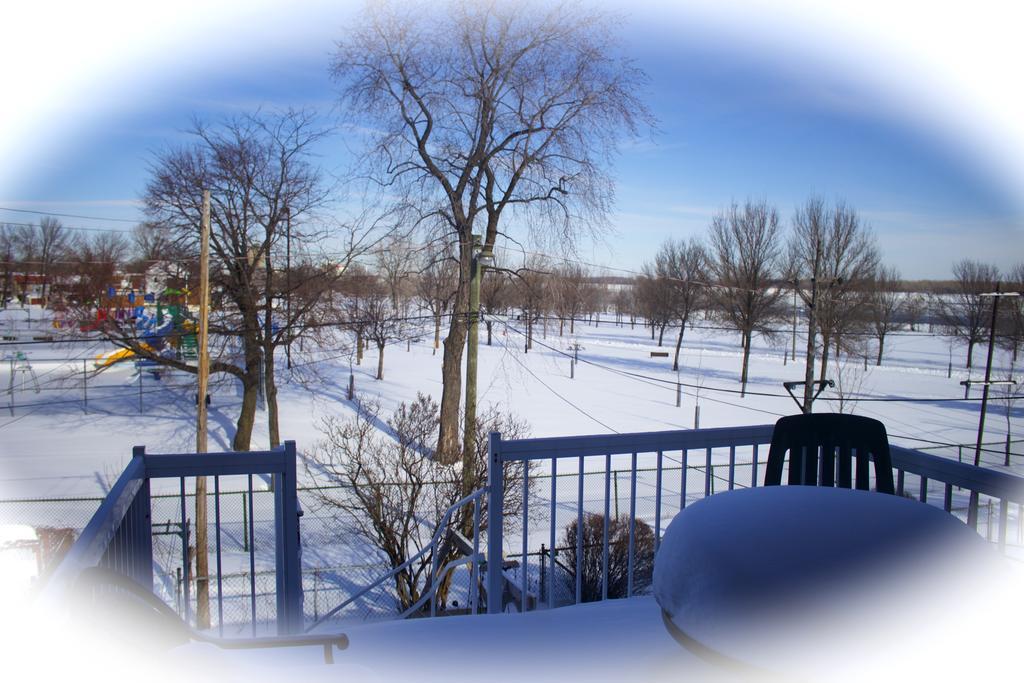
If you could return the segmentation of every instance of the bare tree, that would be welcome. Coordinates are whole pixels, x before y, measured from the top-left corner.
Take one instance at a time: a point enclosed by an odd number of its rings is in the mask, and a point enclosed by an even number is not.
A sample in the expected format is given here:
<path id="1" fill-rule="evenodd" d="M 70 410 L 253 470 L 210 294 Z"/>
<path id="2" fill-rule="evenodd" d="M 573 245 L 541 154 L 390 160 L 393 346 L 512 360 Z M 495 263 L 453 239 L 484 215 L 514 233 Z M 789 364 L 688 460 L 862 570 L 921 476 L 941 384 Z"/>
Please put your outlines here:
<path id="1" fill-rule="evenodd" d="M 511 217 L 530 228 L 556 232 L 563 241 L 602 227 L 611 204 L 612 182 L 604 169 L 626 133 L 633 134 L 651 118 L 637 94 L 646 77 L 626 59 L 617 56 L 613 19 L 576 4 L 544 6 L 527 3 L 478 3 L 467 0 L 451 0 L 440 5 L 384 3 L 372 6 L 340 43 L 332 65 L 332 76 L 341 86 L 341 104 L 352 120 L 370 130 L 365 173 L 380 180 L 455 241 L 460 275 L 454 303 L 455 311 L 467 310 L 473 232 L 481 233 L 484 247 L 492 250 L 502 225 Z M 467 318 L 453 315 L 444 347 L 439 451 L 447 461 L 458 457 L 462 356 L 467 334 Z"/>
<path id="2" fill-rule="evenodd" d="M 392 568 L 397 568 L 421 551 L 428 549 L 432 535 L 439 526 L 445 511 L 462 497 L 463 479 L 470 482 L 472 491 L 486 484 L 487 459 L 485 435 L 493 429 L 512 439 L 526 436 L 525 424 L 490 407 L 478 419 L 479 447 L 471 459 L 472 468 L 463 476 L 457 465 L 445 464 L 434 458 L 440 408 L 430 397 L 420 394 L 412 404 L 402 404 L 386 421 L 389 434 L 380 431 L 379 407 L 370 403 L 360 404 L 360 412 L 349 420 L 327 417 L 322 428 L 324 438 L 314 449 L 306 468 L 317 487 L 313 495 L 326 509 L 340 511 L 343 531 L 360 535 L 383 553 Z M 394 582 L 400 610 L 411 608 L 433 584 L 445 578 L 430 575 L 436 559 L 429 550 L 421 558 L 395 574 Z M 505 524 L 514 524 L 522 508 L 523 463 L 505 464 Z M 449 530 L 465 529 L 466 516 L 460 515 L 451 519 Z M 486 531 L 486 496 L 479 520 Z M 442 567 L 447 561 L 443 558 L 435 563 Z M 445 556 L 453 551 L 442 547 Z"/>
<path id="3" fill-rule="evenodd" d="M 361 363 L 367 340 L 367 330 L 369 326 L 368 306 L 367 301 L 375 290 L 379 291 L 380 285 L 374 275 L 370 273 L 360 264 L 353 264 L 339 281 L 337 285 L 341 300 L 338 311 L 333 315 L 341 320 L 343 327 L 354 335 L 354 358 L 356 366 Z"/>
<path id="4" fill-rule="evenodd" d="M 392 292 L 387 288 L 379 285 L 375 287 L 371 287 L 364 297 L 361 314 L 364 318 L 366 338 L 375 343 L 378 351 L 378 363 L 376 379 L 383 380 L 384 356 L 385 349 L 388 344 L 402 340 L 409 331 L 409 327 L 407 319 L 403 312 L 394 308 L 392 302 Z"/>
<path id="5" fill-rule="evenodd" d="M 376 251 L 376 270 L 381 280 L 387 285 L 391 301 L 392 308 L 396 311 L 404 310 L 406 301 L 410 293 L 410 286 L 415 268 L 416 253 L 413 247 L 407 239 L 401 236 L 395 236 L 382 244 Z"/>
<path id="6" fill-rule="evenodd" d="M 1019 263 L 1008 272 L 1006 280 L 1008 291 L 1017 291 L 1021 296 L 1005 298 L 1000 307 L 1003 312 L 1000 323 L 1000 334 L 998 338 L 1000 345 L 1011 353 L 1012 362 L 1017 362 L 1020 347 L 1024 340 L 1024 263 Z"/>
<path id="7" fill-rule="evenodd" d="M 434 248 L 422 252 L 420 269 L 416 282 L 416 291 L 421 304 L 433 315 L 434 327 L 434 339 L 433 346 L 435 354 L 440 345 L 440 335 L 443 316 L 449 311 L 456 292 L 458 279 L 457 262 L 451 253 Z"/>
<path id="8" fill-rule="evenodd" d="M 563 335 L 565 322 L 568 318 L 570 325 L 570 334 L 575 334 L 575 321 L 584 311 L 587 306 L 590 292 L 589 276 L 580 265 L 572 264 L 556 267 L 552 273 L 552 280 L 553 290 L 551 299 L 553 309 L 559 319 L 559 336 Z"/>
<path id="9" fill-rule="evenodd" d="M 813 382 L 817 335 L 821 336 L 821 350 L 820 379 L 825 381 L 830 350 L 834 343 L 838 349 L 844 336 L 859 320 L 859 312 L 866 304 L 867 293 L 871 290 L 866 284 L 877 270 L 878 254 L 873 234 L 860 221 L 855 211 L 841 202 L 830 208 L 820 198 L 812 197 L 795 213 L 788 251 L 787 277 L 798 284 L 797 291 L 808 308 L 808 326 L 803 410 L 810 413 L 813 394 Z"/>
<path id="10" fill-rule="evenodd" d="M 953 265 L 954 285 L 951 290 L 936 293 L 933 297 L 934 310 L 946 329 L 947 335 L 967 346 L 966 368 L 972 368 L 973 347 L 986 338 L 992 304 L 991 299 L 980 295 L 993 291 L 995 284 L 999 279 L 998 269 L 993 265 L 966 259 Z"/>
<path id="11" fill-rule="evenodd" d="M 716 286 L 711 290 L 717 312 L 725 322 L 740 333 L 743 352 L 741 376 L 741 396 L 745 394 L 752 337 L 757 333 L 768 336 L 772 335 L 771 324 L 777 315 L 777 304 L 785 291 L 775 285 L 779 266 L 779 223 L 777 210 L 763 201 L 757 202 L 748 201 L 742 208 L 735 204 L 713 217 L 710 231 L 711 253 L 710 270 L 715 275 Z"/>
<path id="12" fill-rule="evenodd" d="M 506 312 L 509 306 L 511 291 L 512 289 L 509 272 L 496 263 L 495 266 L 485 270 L 481 284 L 480 302 L 487 333 L 487 345 L 492 346 L 492 328 L 495 316 Z"/>
<path id="13" fill-rule="evenodd" d="M 16 265 L 15 261 L 17 240 L 15 226 L 4 224 L 0 226 L 0 256 L 2 272 L 0 279 L 0 307 L 7 308 L 8 301 L 13 297 L 13 277 Z"/>
<path id="14" fill-rule="evenodd" d="M 119 268 L 129 251 L 129 244 L 127 239 L 119 233 L 103 232 L 79 240 L 77 244 L 77 253 L 70 267 L 76 279 L 69 287 L 68 295 L 77 302 L 90 302 L 98 300 L 105 296 L 109 287 L 119 285 L 116 281 Z"/>
<path id="15" fill-rule="evenodd" d="M 878 343 L 878 350 L 876 358 L 876 366 L 880 366 L 883 358 L 885 339 L 888 333 L 899 329 L 900 325 L 899 318 L 903 309 L 904 297 L 899 288 L 901 281 L 899 271 L 892 267 L 882 267 L 877 272 L 870 284 L 870 298 L 867 310 L 874 335 Z"/>
<path id="16" fill-rule="evenodd" d="M 290 112 L 242 116 L 213 127 L 196 122 L 192 132 L 197 142 L 189 146 L 156 155 L 144 200 L 150 222 L 173 237 L 176 247 L 193 259 L 197 255 L 202 197 L 205 189 L 211 192 L 210 278 L 213 304 L 209 327 L 212 340 L 232 338 L 241 344 L 241 360 L 211 354 L 210 373 L 225 373 L 239 380 L 244 393 L 232 445 L 235 450 L 249 450 L 261 377 L 265 385 L 271 446 L 280 442 L 277 408 L 274 351 L 317 324 L 319 298 L 341 274 L 350 259 L 317 265 L 310 259 L 305 270 L 315 285 L 300 283 L 280 272 L 286 235 L 295 243 L 312 245 L 319 236 L 311 219 L 313 211 L 324 204 L 328 196 L 317 169 L 309 161 L 311 147 L 326 134 L 315 126 L 311 112 Z M 152 348 L 137 338 L 133 324 L 108 321 L 103 331 L 115 344 L 131 350 L 137 355 L 192 374 L 198 370 L 187 358 Z M 292 291 L 302 287 L 307 296 L 293 298 Z M 287 308 L 281 304 L 287 296 L 291 299 Z"/>
<path id="17" fill-rule="evenodd" d="M 533 343 L 535 324 L 546 316 L 550 309 L 551 301 L 550 272 L 547 263 L 539 257 L 531 257 L 524 267 L 514 272 L 516 276 L 513 281 L 513 300 L 520 312 L 525 328 L 524 352 L 531 351 Z"/>
<path id="18" fill-rule="evenodd" d="M 704 247 L 696 238 L 686 242 L 669 239 L 661 245 L 655 257 L 654 270 L 656 277 L 655 284 L 664 290 L 664 295 L 660 298 L 665 302 L 667 317 L 670 323 L 679 326 L 672 369 L 678 371 L 680 351 L 685 330 L 693 313 L 706 301 L 708 289 L 707 277 L 708 273 L 708 256 Z"/>
<path id="19" fill-rule="evenodd" d="M 26 273 L 37 273 L 41 279 L 41 301 L 43 308 L 47 306 L 49 294 L 48 288 L 55 264 L 65 258 L 73 240 L 71 232 L 57 219 L 50 217 L 42 217 L 38 226 L 32 225 L 20 226 L 15 236 L 16 245 Z"/>
<path id="20" fill-rule="evenodd" d="M 651 336 L 652 342 L 657 337 L 657 346 L 662 347 L 664 335 L 671 318 L 671 308 L 668 289 L 660 282 L 655 268 L 650 264 L 643 264 L 643 274 L 637 277 L 634 289 L 634 299 L 637 310 L 646 320 L 651 329 Z"/>

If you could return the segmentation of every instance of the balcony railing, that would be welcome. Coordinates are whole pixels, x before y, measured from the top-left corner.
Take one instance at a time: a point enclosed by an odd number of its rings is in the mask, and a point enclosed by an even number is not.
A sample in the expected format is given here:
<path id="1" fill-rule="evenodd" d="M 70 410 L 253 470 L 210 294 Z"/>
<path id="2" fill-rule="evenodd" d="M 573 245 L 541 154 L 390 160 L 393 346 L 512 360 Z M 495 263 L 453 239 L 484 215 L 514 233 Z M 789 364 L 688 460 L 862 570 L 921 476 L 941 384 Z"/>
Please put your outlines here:
<path id="1" fill-rule="evenodd" d="M 445 573 L 469 565 L 466 612 L 501 612 L 511 604 L 519 611 L 632 595 L 645 590 L 645 575 L 669 518 L 687 505 L 721 490 L 761 485 L 773 425 L 743 427 L 512 440 L 490 435 L 488 485 L 457 504 L 472 507 L 472 531 L 467 538 L 448 529 L 434 530 L 430 551 L 436 559 L 434 573 L 415 609 L 394 610 L 394 615 L 443 614 L 433 590 Z M 368 592 L 386 590 L 395 569 L 361 585 L 349 580 L 334 610 L 322 610 L 320 618 L 304 614 L 295 446 L 288 442 L 278 450 L 241 453 L 152 455 L 137 447 L 134 457 L 44 589 L 43 598 L 59 606 L 85 569 L 102 566 L 173 603 L 173 593 L 162 589 L 168 554 L 177 553 L 185 572 L 180 613 L 187 623 L 195 624 L 191 544 L 195 499 L 186 492 L 186 478 L 212 476 L 210 591 L 212 622 L 221 635 L 264 637 L 271 631 L 290 639 Z M 1021 552 L 1024 478 L 894 446 L 891 450 L 898 494 L 911 496 L 959 516 L 1006 551 Z M 513 519 L 504 508 L 507 465 L 529 464 L 514 485 L 523 487 Z M 249 604 L 248 627 L 225 634 L 224 606 L 232 600 Z M 258 510 L 253 506 L 254 476 L 272 482 L 273 510 Z M 246 595 L 224 589 L 221 578 L 241 572 L 250 577 Z M 242 481 L 243 506 L 224 511 L 224 480 L 234 480 L 231 497 L 238 498 L 238 482 Z M 442 543 L 466 546 L 457 558 L 440 565 Z M 175 522 L 165 508 L 157 513 L 155 487 L 162 487 L 161 502 L 175 501 Z M 596 522 L 599 534 L 589 541 L 582 532 L 588 519 Z M 272 572 L 275 581 L 257 590 L 255 576 Z M 178 489 L 174 498 L 165 497 L 168 486 Z"/>

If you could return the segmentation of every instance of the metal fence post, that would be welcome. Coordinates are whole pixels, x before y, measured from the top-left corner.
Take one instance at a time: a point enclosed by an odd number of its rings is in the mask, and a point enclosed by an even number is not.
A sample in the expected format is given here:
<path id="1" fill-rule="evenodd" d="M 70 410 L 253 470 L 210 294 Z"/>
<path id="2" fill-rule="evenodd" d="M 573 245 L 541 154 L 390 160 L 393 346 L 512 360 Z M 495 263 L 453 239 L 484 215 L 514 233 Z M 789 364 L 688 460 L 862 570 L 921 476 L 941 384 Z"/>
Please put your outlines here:
<path id="1" fill-rule="evenodd" d="M 488 443 L 488 536 L 487 559 L 487 614 L 502 613 L 503 581 L 502 571 L 503 567 L 503 495 L 504 491 L 503 472 L 501 457 L 501 435 L 497 432 L 490 432 Z"/>
<path id="2" fill-rule="evenodd" d="M 131 520 L 131 529 L 134 537 L 131 542 L 133 556 L 131 563 L 131 578 L 151 592 L 153 588 L 152 532 L 150 485 L 148 476 L 145 477 L 128 513 Z M 133 451 L 133 458 L 145 458 L 145 446 L 134 446 Z"/>
<path id="3" fill-rule="evenodd" d="M 277 629 L 279 635 L 301 633 L 303 628 L 302 583 L 299 539 L 299 516 L 296 485 L 296 450 L 294 441 L 285 441 L 283 448 L 283 468 L 278 474 L 277 485 L 274 489 L 275 504 Z"/>

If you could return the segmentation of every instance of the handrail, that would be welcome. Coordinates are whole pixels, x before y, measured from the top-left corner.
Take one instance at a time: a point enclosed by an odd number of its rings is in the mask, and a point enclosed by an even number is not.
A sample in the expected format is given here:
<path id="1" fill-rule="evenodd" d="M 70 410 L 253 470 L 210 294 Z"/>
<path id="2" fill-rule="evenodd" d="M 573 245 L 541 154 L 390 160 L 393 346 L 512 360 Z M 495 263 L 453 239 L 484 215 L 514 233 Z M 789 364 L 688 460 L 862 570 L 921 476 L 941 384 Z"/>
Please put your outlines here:
<path id="1" fill-rule="evenodd" d="M 500 455 L 503 462 L 532 459 L 538 457 L 545 459 L 646 452 L 763 444 L 770 442 L 774 425 L 764 425 L 688 430 L 625 433 L 610 435 L 590 435 L 523 439 L 500 441 Z"/>
<path id="2" fill-rule="evenodd" d="M 982 494 L 1016 503 L 1024 503 L 1024 478 L 1005 472 L 980 467 L 946 458 L 899 446 L 890 446 L 891 461 L 893 468 L 921 476 L 928 479 L 966 488 Z"/>
<path id="3" fill-rule="evenodd" d="M 57 601 L 84 568 L 97 565 L 121 522 L 142 486 L 146 478 L 146 468 L 142 458 L 133 457 L 80 535 L 47 582 L 42 595 Z"/>
<path id="4" fill-rule="evenodd" d="M 449 507 L 443 515 L 441 521 L 435 530 L 430 542 L 419 551 L 402 563 L 337 606 L 327 612 L 305 629 L 307 633 L 367 593 L 389 580 L 425 555 L 427 551 L 433 549 L 440 538 L 442 531 L 447 528 L 452 513 L 467 503 L 480 497 L 487 493 L 489 489 L 481 488 L 466 496 Z"/>

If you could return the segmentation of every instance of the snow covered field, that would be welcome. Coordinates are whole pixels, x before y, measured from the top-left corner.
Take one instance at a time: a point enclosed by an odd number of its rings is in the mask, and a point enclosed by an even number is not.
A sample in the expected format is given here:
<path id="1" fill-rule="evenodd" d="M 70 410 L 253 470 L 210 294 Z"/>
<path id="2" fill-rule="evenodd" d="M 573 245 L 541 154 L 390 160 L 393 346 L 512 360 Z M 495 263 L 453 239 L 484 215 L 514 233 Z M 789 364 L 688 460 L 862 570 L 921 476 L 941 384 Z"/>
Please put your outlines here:
<path id="1" fill-rule="evenodd" d="M 740 352 L 737 335 L 718 329 L 695 329 L 685 335 L 679 380 L 683 384 L 682 407 L 676 408 L 676 373 L 671 371 L 671 358 L 650 357 L 656 347 L 646 330 L 603 321 L 598 325 L 577 323 L 575 337 L 558 337 L 554 323 L 545 339 L 538 324 L 535 347 L 525 355 L 518 322 L 501 320 L 494 324 L 494 345 L 480 347 L 479 398 L 527 420 L 532 436 L 544 436 L 693 428 L 695 404 L 699 402 L 701 428 L 767 423 L 798 410 L 780 383 L 803 378 L 802 361 L 783 363 L 788 337 L 770 346 L 757 337 L 751 357 L 748 396 L 739 396 Z M 6 360 L 0 367 L 0 498 L 100 496 L 130 456 L 132 446 L 144 444 L 149 452 L 188 452 L 194 445 L 194 378 L 180 373 L 165 373 L 159 382 L 146 373 L 141 380 L 131 363 L 117 364 L 82 386 L 83 360 L 91 374 L 93 357 L 109 349 L 100 344 L 50 345 L 12 345 L 1 347 Z M 953 347 L 953 378 L 946 378 L 950 351 L 948 338 L 906 331 L 887 340 L 887 354 L 880 368 L 858 357 L 832 362 L 829 375 L 842 385 L 844 394 L 883 400 L 853 402 L 853 411 L 884 421 L 892 442 L 955 458 L 959 449 L 942 444 L 973 444 L 976 438 L 980 401 L 963 401 L 963 349 Z M 294 357 L 297 381 L 289 382 L 284 363 L 279 361 L 282 438 L 295 440 L 301 453 L 320 438 L 318 427 L 323 416 L 352 414 L 353 407 L 345 398 L 349 369 L 349 357 L 322 359 L 309 353 Z M 385 379 L 375 381 L 376 350 L 368 349 L 362 364 L 354 369 L 358 397 L 380 401 L 384 414 L 421 392 L 440 398 L 440 354 L 433 354 L 428 333 L 418 341 L 393 345 L 385 351 Z M 228 448 L 241 399 L 233 384 L 222 379 L 213 385 L 209 440 L 214 449 Z M 1007 404 L 997 386 L 989 403 L 985 440 L 993 451 L 982 454 L 986 465 L 1000 466 L 1007 432 Z M 43 390 L 36 394 L 29 379 L 17 372 L 13 397 L 7 393 L 12 366 L 9 355 L 20 351 L 29 360 Z M 1024 402 L 1018 399 L 1008 409 L 1011 434 L 1021 433 Z M 839 410 L 838 391 L 826 391 L 815 405 L 817 411 Z M 258 414 L 252 448 L 266 447 L 265 412 Z M 582 347 L 574 379 L 570 379 L 569 345 L 577 341 Z M 1008 375 L 1008 358 L 997 351 L 995 377 Z M 901 402 L 901 398 L 946 398 L 938 402 Z M 973 456 L 973 447 L 963 448 L 964 457 Z"/>

